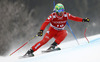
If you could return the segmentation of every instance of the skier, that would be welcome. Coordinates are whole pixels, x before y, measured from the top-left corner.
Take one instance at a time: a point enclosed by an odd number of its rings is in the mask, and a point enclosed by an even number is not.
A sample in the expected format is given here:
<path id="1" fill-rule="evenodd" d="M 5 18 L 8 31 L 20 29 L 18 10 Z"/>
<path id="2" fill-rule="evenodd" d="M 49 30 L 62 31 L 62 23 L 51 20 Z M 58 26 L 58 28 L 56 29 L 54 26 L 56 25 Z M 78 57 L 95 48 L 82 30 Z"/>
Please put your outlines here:
<path id="1" fill-rule="evenodd" d="M 43 34 L 43 32 L 46 26 L 50 23 L 50 26 L 43 38 L 42 40 L 38 42 L 33 46 L 32 47 L 30 50 L 28 50 L 24 56 L 30 56 L 28 57 L 33 56 L 34 56 L 33 52 L 34 52 L 49 41 L 51 38 L 55 38 L 55 40 L 47 50 L 51 50 L 56 48 L 55 47 L 61 43 L 65 38 L 67 36 L 67 32 L 68 31 L 64 30 L 66 23 L 68 19 L 79 22 L 89 22 L 89 19 L 87 18 L 84 19 L 79 17 L 74 16 L 69 13 L 65 12 L 65 10 L 63 4 L 59 3 L 55 5 L 55 12 L 54 12 L 50 15 L 49 16 L 42 25 L 39 32 L 38 31 L 38 36 L 42 36 Z"/>

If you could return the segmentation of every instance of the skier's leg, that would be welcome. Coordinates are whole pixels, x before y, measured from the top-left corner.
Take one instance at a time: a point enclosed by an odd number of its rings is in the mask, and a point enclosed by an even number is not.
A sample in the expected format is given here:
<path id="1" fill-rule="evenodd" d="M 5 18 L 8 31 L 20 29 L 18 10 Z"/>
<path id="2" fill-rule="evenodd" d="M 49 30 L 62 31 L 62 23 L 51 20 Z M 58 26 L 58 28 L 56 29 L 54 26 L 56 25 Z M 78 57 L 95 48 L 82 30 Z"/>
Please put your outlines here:
<path id="1" fill-rule="evenodd" d="M 67 31 L 65 30 L 61 30 L 63 31 L 59 31 L 55 37 L 56 40 L 55 41 L 58 45 L 64 40 L 67 35 Z"/>
<path id="2" fill-rule="evenodd" d="M 43 45 L 47 43 L 50 39 L 45 37 L 44 35 L 44 37 L 41 41 L 37 42 L 33 47 L 32 45 L 32 49 L 35 51 L 41 47 Z"/>
<path id="3" fill-rule="evenodd" d="M 63 41 L 67 35 L 67 31 L 66 30 L 62 30 L 61 32 L 60 30 L 54 38 L 56 39 L 47 50 L 51 50 L 56 48 L 55 47 Z"/>
<path id="4" fill-rule="evenodd" d="M 27 51 L 27 53 L 23 56 L 30 56 L 28 57 L 34 56 L 33 52 L 34 52 L 38 49 L 43 45 L 47 43 L 47 42 L 51 39 L 46 37 L 45 38 L 46 34 L 43 39 L 35 44 L 36 45 L 33 45 L 31 49 Z"/>
<path id="5" fill-rule="evenodd" d="M 49 28 L 45 35 L 44 34 L 44 38 L 33 46 L 32 47 L 33 50 L 35 51 L 41 47 L 41 46 L 45 44 L 53 37 L 54 37 L 57 32 L 56 30 L 51 27 L 49 27 Z"/>
<path id="6" fill-rule="evenodd" d="M 45 44 L 53 37 L 55 36 L 53 35 L 55 35 L 57 31 L 55 30 L 51 27 L 50 27 L 47 32 L 44 36 L 44 38 L 40 41 L 38 42 L 33 46 L 32 47 L 28 52 L 27 50 L 27 54 L 29 52 L 33 52 L 31 54 L 41 47 L 41 46 Z"/>

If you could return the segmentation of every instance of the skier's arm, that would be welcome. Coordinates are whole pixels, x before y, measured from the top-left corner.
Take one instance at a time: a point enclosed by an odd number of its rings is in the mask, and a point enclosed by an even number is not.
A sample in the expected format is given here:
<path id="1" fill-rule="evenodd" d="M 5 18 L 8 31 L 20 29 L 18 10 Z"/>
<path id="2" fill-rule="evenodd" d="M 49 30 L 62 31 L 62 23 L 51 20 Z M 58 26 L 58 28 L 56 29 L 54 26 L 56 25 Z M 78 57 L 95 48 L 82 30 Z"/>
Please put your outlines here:
<path id="1" fill-rule="evenodd" d="M 44 23 L 42 25 L 39 32 L 38 31 L 38 36 L 42 36 L 43 35 L 43 31 L 48 24 L 50 23 L 49 20 L 46 19 Z"/>
<path id="2" fill-rule="evenodd" d="M 67 12 L 68 18 L 68 19 L 79 22 L 89 22 L 91 20 L 89 18 L 85 18 L 85 19 L 78 17 L 72 15 L 68 13 Z"/>
<path id="3" fill-rule="evenodd" d="M 39 32 L 38 31 L 38 36 L 42 36 L 43 34 L 43 32 L 46 27 L 50 22 L 52 20 L 51 15 L 45 20 L 45 21 L 42 25 Z"/>
<path id="4" fill-rule="evenodd" d="M 45 28 L 50 22 L 47 18 L 44 23 L 42 25 L 40 29 L 40 30 L 44 30 Z"/>
<path id="5" fill-rule="evenodd" d="M 47 25 L 49 24 L 52 19 L 52 18 L 51 14 L 45 21 L 42 25 L 40 29 L 40 30 L 44 30 Z"/>
<path id="6" fill-rule="evenodd" d="M 82 22 L 83 20 L 83 18 L 77 17 L 72 15 L 68 13 L 67 12 L 68 18 L 68 19 L 79 22 Z"/>

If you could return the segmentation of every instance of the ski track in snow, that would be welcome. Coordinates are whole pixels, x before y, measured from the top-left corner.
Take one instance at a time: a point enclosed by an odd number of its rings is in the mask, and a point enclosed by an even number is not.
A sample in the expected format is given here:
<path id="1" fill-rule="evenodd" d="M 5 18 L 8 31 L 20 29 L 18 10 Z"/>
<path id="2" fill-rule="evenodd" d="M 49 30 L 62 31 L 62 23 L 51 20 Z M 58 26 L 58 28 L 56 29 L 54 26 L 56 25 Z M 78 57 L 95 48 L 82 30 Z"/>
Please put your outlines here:
<path id="1" fill-rule="evenodd" d="M 79 46 L 75 40 L 69 42 L 63 43 L 62 43 L 57 47 L 61 47 L 62 50 L 48 53 L 41 54 L 41 50 L 45 50 L 47 48 L 41 49 L 41 48 L 36 52 L 35 53 L 35 57 L 26 58 L 20 59 L 19 60 L 19 56 L 22 56 L 18 54 L 16 54 L 11 56 L 5 57 L 0 57 L 0 62 L 8 62 L 6 61 L 13 62 L 100 62 L 100 34 L 96 35 L 88 37 L 88 38 L 90 41 L 90 42 L 89 44 L 85 38 L 78 39 L 78 40 L 80 44 Z"/>

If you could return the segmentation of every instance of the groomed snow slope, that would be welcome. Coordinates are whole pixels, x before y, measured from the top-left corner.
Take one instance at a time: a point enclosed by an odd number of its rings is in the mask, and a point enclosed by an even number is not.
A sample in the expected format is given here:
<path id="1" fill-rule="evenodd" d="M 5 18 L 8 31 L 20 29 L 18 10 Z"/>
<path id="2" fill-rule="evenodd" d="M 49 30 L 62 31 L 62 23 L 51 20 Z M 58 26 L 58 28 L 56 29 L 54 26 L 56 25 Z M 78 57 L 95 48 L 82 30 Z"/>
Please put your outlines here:
<path id="1" fill-rule="evenodd" d="M 100 35 L 94 35 L 96 36 L 91 36 L 87 38 L 90 40 L 90 44 L 89 42 L 88 44 L 85 38 L 79 39 L 78 40 L 80 44 L 79 46 L 75 40 L 70 42 L 63 43 L 60 45 L 58 46 L 61 47 L 62 50 L 48 53 L 42 54 L 38 54 L 36 53 L 35 57 L 28 58 L 18 59 L 18 57 L 12 57 L 14 56 L 10 57 L 4 57 L 6 58 L 1 57 L 0 60 L 1 58 L 0 62 L 8 62 L 6 61 L 13 62 L 100 62 Z"/>

